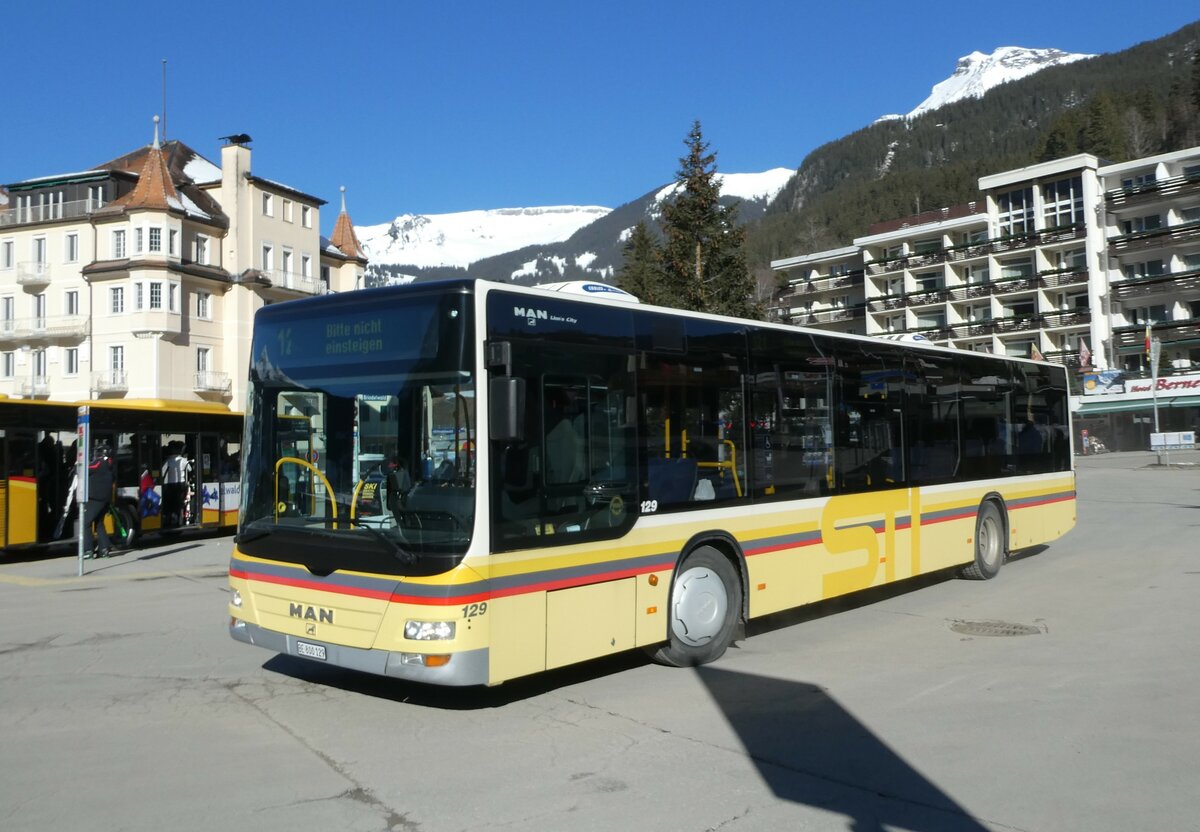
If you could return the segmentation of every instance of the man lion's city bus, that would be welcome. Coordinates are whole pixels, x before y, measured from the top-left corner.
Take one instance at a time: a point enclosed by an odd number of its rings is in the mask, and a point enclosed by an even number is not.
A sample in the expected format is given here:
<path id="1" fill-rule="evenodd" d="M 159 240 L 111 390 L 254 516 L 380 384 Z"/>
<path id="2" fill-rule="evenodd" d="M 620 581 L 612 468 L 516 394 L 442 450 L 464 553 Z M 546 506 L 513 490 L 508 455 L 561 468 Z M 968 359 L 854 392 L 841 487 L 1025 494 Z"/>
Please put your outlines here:
<path id="1" fill-rule="evenodd" d="M 1066 375 L 1061 365 L 651 307 L 602 283 L 560 284 L 553 290 L 460 280 L 367 290 L 268 306 L 256 314 L 246 422 L 239 531 L 230 567 L 232 636 L 239 641 L 341 667 L 435 684 L 488 685 L 637 647 L 676 667 L 712 662 L 724 653 L 744 620 L 955 566 L 970 578 L 993 578 L 1010 552 L 1054 540 L 1075 525 L 1075 491 Z"/>

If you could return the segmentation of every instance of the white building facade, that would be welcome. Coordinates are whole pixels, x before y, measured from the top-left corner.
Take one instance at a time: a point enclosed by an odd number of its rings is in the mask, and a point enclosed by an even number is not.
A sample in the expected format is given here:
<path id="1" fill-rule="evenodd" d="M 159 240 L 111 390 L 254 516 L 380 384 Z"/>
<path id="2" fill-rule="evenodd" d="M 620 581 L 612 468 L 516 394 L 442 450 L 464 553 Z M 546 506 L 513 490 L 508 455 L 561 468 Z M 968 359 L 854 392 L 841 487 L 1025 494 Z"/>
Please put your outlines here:
<path id="1" fill-rule="evenodd" d="M 1162 343 L 1163 392 L 1173 392 L 1159 416 L 1163 430 L 1185 430 L 1200 426 L 1200 147 L 1109 166 L 1086 153 L 980 178 L 981 199 L 970 204 L 877 224 L 849 247 L 774 261 L 771 267 L 786 275 L 787 286 L 775 308 L 776 317 L 798 324 L 867 334 L 918 333 L 937 343 L 963 349 L 1045 359 L 1067 365 L 1078 383 L 1077 418 L 1111 447 L 1145 447 L 1151 429 L 1146 328 Z"/>
<path id="2" fill-rule="evenodd" d="M 360 287 L 367 263 L 343 208 L 332 240 L 320 236 L 321 198 L 251 174 L 249 136 L 235 136 L 220 150 L 220 164 L 212 163 L 179 141 L 160 143 L 155 143 L 91 169 L 6 184 L 0 196 L 0 396 L 68 401 L 116 398 L 222 402 L 239 411 L 244 401 L 254 311 L 268 303 Z"/>

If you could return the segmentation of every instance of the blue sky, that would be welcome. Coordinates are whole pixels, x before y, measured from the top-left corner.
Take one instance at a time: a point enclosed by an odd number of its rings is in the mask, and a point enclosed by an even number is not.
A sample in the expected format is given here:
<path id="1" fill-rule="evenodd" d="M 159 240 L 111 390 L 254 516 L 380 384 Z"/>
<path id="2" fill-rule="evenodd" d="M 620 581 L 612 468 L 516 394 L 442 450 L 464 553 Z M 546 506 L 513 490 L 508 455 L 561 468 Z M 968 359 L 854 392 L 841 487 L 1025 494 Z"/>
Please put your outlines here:
<path id="1" fill-rule="evenodd" d="M 940 2 L 723 2 L 526 0 L 522 2 L 319 2 L 206 4 L 69 1 L 4 3 L 5 76 L 0 93 L 0 183 L 84 169 L 150 142 L 153 116 L 162 109 L 162 59 L 168 59 L 167 131 L 212 160 L 219 160 L 219 137 L 243 131 L 254 138 L 253 172 L 329 200 L 321 225 L 331 229 L 342 184 L 356 225 L 379 223 L 401 213 L 437 213 L 486 208 L 572 204 L 614 207 L 672 179 L 691 123 L 698 118 L 724 172 L 751 172 L 799 165 L 807 153 L 888 113 L 911 110 L 952 72 L 959 56 L 1002 46 L 1049 47 L 1088 53 L 1113 52 L 1174 31 L 1198 17 L 1189 3 L 1118 4 L 1109 0 L 984 4 Z"/>

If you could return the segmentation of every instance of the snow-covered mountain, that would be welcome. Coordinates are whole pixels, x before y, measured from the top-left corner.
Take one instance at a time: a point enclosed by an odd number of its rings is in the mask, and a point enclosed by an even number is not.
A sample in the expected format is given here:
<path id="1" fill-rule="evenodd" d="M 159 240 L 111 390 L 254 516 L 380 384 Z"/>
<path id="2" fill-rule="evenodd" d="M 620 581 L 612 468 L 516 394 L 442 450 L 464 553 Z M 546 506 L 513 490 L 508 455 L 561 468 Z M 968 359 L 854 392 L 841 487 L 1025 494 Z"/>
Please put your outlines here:
<path id="1" fill-rule="evenodd" d="M 404 214 L 385 224 L 356 227 L 355 231 L 372 264 L 424 267 L 446 266 L 464 268 L 479 260 L 530 245 L 554 243 L 566 240 L 579 229 L 607 215 L 612 209 L 595 206 L 555 206 L 551 207 L 480 210 L 443 214 Z"/>
<path id="2" fill-rule="evenodd" d="M 954 74 L 933 87 L 930 96 L 905 115 L 885 115 L 878 120 L 912 118 L 964 99 L 981 97 L 989 90 L 1001 84 L 1023 78 L 1047 68 L 1093 57 L 1089 54 L 1068 53 L 1057 49 L 1034 49 L 1018 47 L 1000 47 L 990 54 L 975 51 L 959 59 Z"/>

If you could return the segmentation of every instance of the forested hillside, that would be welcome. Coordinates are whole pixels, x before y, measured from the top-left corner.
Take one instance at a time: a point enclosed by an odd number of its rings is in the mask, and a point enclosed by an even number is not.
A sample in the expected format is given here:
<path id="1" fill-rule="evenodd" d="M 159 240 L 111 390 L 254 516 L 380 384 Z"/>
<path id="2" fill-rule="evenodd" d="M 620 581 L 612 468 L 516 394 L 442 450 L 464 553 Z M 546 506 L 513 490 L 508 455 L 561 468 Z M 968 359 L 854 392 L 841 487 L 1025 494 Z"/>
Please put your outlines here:
<path id="1" fill-rule="evenodd" d="M 1200 22 L 1162 38 L 1119 52 L 1046 69 L 1030 77 L 996 87 L 981 98 L 961 101 L 914 119 L 879 122 L 811 152 L 763 217 L 748 226 L 747 250 L 751 268 L 763 277 L 771 260 L 845 245 L 866 233 L 869 224 L 978 199 L 978 177 L 1084 151 L 1115 162 L 1200 144 Z"/>

